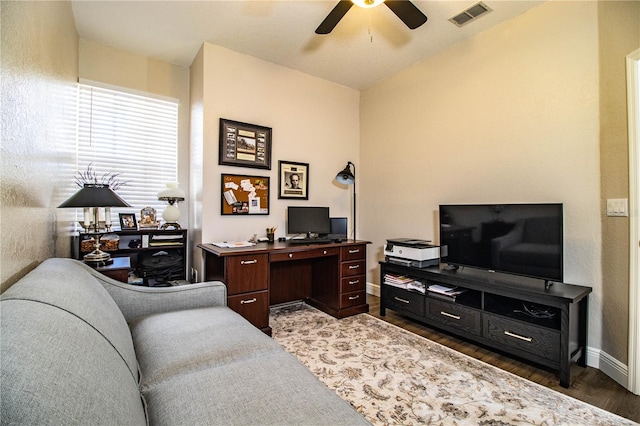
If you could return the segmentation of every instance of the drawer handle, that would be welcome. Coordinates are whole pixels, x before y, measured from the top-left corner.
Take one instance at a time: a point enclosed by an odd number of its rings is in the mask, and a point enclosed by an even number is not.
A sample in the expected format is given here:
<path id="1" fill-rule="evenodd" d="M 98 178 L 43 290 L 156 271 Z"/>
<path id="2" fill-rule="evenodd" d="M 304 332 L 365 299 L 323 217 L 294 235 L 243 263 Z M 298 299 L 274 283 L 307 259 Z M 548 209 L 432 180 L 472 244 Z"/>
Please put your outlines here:
<path id="1" fill-rule="evenodd" d="M 359 283 L 359 280 L 352 280 L 354 281 L 349 281 L 348 284 L 350 285 L 354 285 Z"/>
<path id="2" fill-rule="evenodd" d="M 349 269 L 358 269 L 360 265 L 351 265 L 350 264 Z"/>
<path id="3" fill-rule="evenodd" d="M 459 316 L 455 315 L 442 311 L 441 310 L 440 314 L 447 317 L 457 320 L 459 320 L 462 318 Z"/>
<path id="4" fill-rule="evenodd" d="M 246 260 L 241 261 L 241 265 L 243 265 L 256 264 L 258 261 L 254 259 L 255 260 L 248 260 L 244 261 Z"/>
<path id="5" fill-rule="evenodd" d="M 359 295 L 355 295 L 357 296 L 352 296 L 347 299 L 351 300 L 354 300 L 359 298 Z"/>
<path id="6" fill-rule="evenodd" d="M 241 302 L 239 303 L 244 304 L 248 304 L 256 302 L 258 300 L 255 298 L 251 298 L 253 299 L 241 300 Z"/>
<path id="7" fill-rule="evenodd" d="M 400 302 L 402 302 L 408 304 L 410 303 L 410 301 L 403 299 L 402 299 L 398 297 L 394 297 L 394 299 Z"/>
<path id="8" fill-rule="evenodd" d="M 291 253 L 289 253 L 288 257 L 291 258 L 293 257 L 293 254 Z"/>
<path id="9" fill-rule="evenodd" d="M 353 250 L 349 250 L 349 254 L 353 254 L 361 252 L 360 251 L 360 249 L 351 249 Z"/>
<path id="10" fill-rule="evenodd" d="M 323 250 L 323 254 L 327 255 L 325 254 L 327 254 L 327 250 Z"/>
<path id="11" fill-rule="evenodd" d="M 508 331 L 504 331 L 504 334 L 527 342 L 531 342 L 533 340 L 531 337 L 527 337 L 512 333 Z"/>

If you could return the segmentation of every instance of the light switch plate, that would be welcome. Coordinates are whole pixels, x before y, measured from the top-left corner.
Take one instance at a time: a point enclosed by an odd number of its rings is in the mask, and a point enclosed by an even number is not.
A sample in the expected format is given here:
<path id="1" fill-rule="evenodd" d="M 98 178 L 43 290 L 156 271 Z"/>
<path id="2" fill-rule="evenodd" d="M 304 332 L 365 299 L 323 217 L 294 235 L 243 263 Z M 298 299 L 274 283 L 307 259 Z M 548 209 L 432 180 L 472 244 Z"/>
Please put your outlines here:
<path id="1" fill-rule="evenodd" d="M 607 216 L 618 217 L 624 217 L 628 216 L 628 199 L 607 199 Z"/>

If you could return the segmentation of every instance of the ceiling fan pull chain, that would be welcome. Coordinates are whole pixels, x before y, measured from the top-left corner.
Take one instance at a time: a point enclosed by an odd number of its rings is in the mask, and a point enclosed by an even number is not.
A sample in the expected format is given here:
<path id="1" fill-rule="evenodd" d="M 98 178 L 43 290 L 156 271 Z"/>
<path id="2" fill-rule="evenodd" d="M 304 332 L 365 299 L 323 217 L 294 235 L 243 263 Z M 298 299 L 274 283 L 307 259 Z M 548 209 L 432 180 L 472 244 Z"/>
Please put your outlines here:
<path id="1" fill-rule="evenodd" d="M 368 33 L 370 37 L 370 42 L 372 45 L 373 41 L 373 35 L 371 29 L 371 15 L 373 11 L 374 10 L 370 9 L 368 11 Z"/>

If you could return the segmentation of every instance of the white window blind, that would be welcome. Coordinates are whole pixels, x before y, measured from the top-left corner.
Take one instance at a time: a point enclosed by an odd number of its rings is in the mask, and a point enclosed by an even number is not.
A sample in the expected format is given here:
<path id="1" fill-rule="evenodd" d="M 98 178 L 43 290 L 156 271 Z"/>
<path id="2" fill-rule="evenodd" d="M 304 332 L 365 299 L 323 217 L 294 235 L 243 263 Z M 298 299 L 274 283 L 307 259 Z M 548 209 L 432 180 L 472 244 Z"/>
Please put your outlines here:
<path id="1" fill-rule="evenodd" d="M 115 191 L 133 208 L 121 209 L 114 209 L 114 212 L 135 212 L 139 221 L 140 209 L 149 206 L 155 208 L 160 215 L 166 205 L 157 199 L 157 193 L 165 188 L 166 182 L 177 182 L 177 155 L 178 101 L 170 100 L 86 84 L 79 84 L 79 112 L 77 154 L 77 164 L 78 172 L 85 172 L 90 164 L 98 178 L 109 173 L 119 173 L 118 179 L 127 183 Z M 112 219 L 117 224 L 118 217 L 114 215 Z"/>

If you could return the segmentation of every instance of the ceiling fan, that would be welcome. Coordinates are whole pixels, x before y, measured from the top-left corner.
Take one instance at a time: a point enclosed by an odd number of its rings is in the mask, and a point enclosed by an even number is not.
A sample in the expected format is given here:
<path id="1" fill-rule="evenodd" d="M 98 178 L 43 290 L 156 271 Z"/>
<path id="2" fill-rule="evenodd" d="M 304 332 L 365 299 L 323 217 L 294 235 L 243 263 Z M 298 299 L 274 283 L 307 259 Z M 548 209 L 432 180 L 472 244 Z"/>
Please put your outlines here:
<path id="1" fill-rule="evenodd" d="M 354 4 L 364 8 L 369 8 L 377 6 L 383 3 L 411 29 L 417 28 L 427 21 L 427 17 L 409 0 L 341 0 L 327 16 L 314 32 L 318 34 L 329 34 Z"/>

